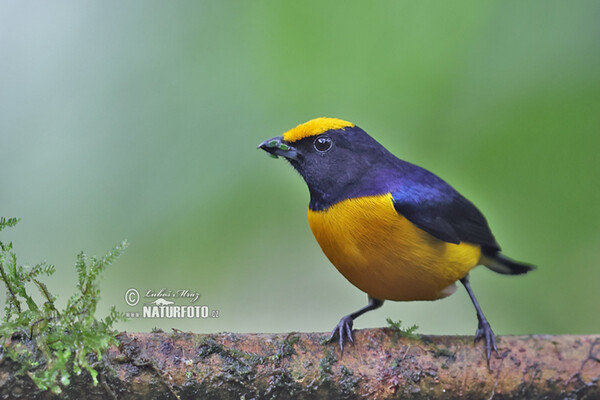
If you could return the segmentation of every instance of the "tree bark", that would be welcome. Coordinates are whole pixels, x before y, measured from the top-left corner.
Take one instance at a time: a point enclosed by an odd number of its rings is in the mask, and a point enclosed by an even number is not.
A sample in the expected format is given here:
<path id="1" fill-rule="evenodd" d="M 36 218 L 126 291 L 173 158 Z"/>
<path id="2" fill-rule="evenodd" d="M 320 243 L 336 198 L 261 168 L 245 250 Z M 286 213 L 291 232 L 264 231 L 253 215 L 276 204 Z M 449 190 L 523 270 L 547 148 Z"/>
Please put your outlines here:
<path id="1" fill-rule="evenodd" d="M 196 334 L 179 332 L 171 333 L 121 333 L 118 337 L 121 346 L 113 348 L 98 364 L 100 370 L 98 386 L 93 386 L 91 379 L 85 372 L 65 387 L 61 398 L 116 399 L 321 399 L 457 399 L 600 399 L 600 336 L 555 336 L 543 335 L 498 337 L 498 354 L 493 354 L 488 368 L 482 343 L 474 345 L 472 337 L 456 336 L 422 336 L 412 339 L 401 337 L 391 328 L 356 330 L 354 345 L 347 345 L 342 354 L 335 343 L 323 344 L 326 334 L 312 333 L 268 334 Z M 18 364 L 3 359 L 0 365 L 0 398 L 53 398 L 54 394 L 39 391 L 27 375 L 17 374 Z"/>

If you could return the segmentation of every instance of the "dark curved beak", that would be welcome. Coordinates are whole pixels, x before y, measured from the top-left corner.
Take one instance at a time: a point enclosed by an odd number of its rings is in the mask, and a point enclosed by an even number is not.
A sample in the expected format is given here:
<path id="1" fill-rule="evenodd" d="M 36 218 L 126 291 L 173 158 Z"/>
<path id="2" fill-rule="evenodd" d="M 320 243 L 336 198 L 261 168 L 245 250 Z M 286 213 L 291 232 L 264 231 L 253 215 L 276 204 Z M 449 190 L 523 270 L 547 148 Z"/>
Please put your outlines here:
<path id="1" fill-rule="evenodd" d="M 271 155 L 272 157 L 277 158 L 277 156 L 281 156 L 293 160 L 297 159 L 298 154 L 295 148 L 291 146 L 283 140 L 282 136 L 278 136 L 267 140 L 263 142 L 258 145 L 258 149 L 262 149 Z"/>

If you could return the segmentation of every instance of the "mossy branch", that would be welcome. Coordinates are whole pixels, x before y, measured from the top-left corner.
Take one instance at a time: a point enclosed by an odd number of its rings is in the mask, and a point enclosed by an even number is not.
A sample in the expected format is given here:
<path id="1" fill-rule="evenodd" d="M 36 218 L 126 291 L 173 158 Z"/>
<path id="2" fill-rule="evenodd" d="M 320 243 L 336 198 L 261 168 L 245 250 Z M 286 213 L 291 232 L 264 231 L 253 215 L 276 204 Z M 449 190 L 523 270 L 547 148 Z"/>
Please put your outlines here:
<path id="1" fill-rule="evenodd" d="M 600 399 L 600 336 L 498 336 L 498 354 L 493 356 L 488 369 L 482 346 L 472 344 L 473 337 L 453 336 L 419 336 L 415 338 L 398 337 L 393 327 L 355 331 L 355 345 L 346 347 L 342 355 L 335 344 L 322 344 L 325 334 L 313 333 L 268 334 L 238 334 L 226 333 L 213 335 L 184 333 L 122 333 L 118 335 L 119 345 L 111 347 L 99 371 L 98 380 L 102 384 L 95 386 L 87 375 L 74 378 L 63 394 L 71 398 L 101 399 L 108 398 L 131 399 L 333 399 L 505 399 Z M 4 394 L 26 393 L 32 398 L 45 395 L 27 378 L 16 374 L 18 364 L 4 361 L 0 366 L 0 392 Z"/>

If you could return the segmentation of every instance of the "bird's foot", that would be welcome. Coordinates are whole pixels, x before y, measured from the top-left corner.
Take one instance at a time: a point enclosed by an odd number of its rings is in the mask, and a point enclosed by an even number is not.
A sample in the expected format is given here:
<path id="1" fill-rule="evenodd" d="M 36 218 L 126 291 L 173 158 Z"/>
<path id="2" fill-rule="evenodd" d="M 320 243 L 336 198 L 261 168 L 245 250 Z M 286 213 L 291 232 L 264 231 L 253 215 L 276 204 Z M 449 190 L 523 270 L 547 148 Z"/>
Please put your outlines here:
<path id="1" fill-rule="evenodd" d="M 338 343 L 341 351 L 343 352 L 344 340 L 348 339 L 350 343 L 353 343 L 352 331 L 353 323 L 353 318 L 349 315 L 343 317 L 332 331 L 330 336 L 327 342 L 331 342 L 335 339 L 336 335 L 339 337 Z"/>
<path id="2" fill-rule="evenodd" d="M 490 325 L 487 320 L 483 319 L 484 320 L 479 320 L 478 328 L 476 332 L 474 342 L 477 343 L 480 339 L 485 339 L 487 360 L 489 366 L 491 354 L 492 349 L 497 353 L 497 347 L 495 337 Z"/>

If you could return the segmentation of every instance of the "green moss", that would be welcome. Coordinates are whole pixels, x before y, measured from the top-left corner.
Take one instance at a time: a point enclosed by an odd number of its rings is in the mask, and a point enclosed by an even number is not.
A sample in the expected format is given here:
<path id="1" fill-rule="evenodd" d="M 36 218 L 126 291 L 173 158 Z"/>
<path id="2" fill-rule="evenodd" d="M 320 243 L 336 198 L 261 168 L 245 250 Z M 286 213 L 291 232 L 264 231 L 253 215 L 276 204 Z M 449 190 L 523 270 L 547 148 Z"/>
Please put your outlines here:
<path id="1" fill-rule="evenodd" d="M 389 327 L 393 330 L 394 334 L 393 338 L 396 342 L 398 338 L 402 337 L 414 339 L 418 337 L 414 332 L 419 328 L 417 325 L 413 325 L 407 328 L 401 328 L 402 323 L 400 320 L 394 321 L 390 318 L 385 319 L 389 325 Z"/>
<path id="2" fill-rule="evenodd" d="M 280 343 L 277 347 L 277 351 L 272 357 L 273 360 L 277 362 L 284 358 L 289 357 L 295 354 L 294 345 L 299 341 L 299 336 L 295 335 L 290 335 Z"/>
<path id="3" fill-rule="evenodd" d="M 222 370 L 225 378 L 233 378 L 248 377 L 252 372 L 254 367 L 258 364 L 263 364 L 265 361 L 264 357 L 254 353 L 250 353 L 238 350 L 227 348 L 218 342 L 211 336 L 206 336 L 199 341 L 197 356 L 202 360 L 214 354 L 218 355 L 223 362 L 223 366 Z"/>
<path id="4" fill-rule="evenodd" d="M 339 383 L 341 391 L 345 394 L 353 394 L 357 388 L 361 377 L 354 377 L 353 371 L 343 365 L 340 368 L 341 376 Z"/>
<path id="5" fill-rule="evenodd" d="M 332 366 L 337 360 L 334 355 L 329 349 L 325 349 L 325 356 L 320 360 L 319 365 L 320 379 L 323 381 L 330 381 L 330 376 L 332 372 Z"/>
<path id="6" fill-rule="evenodd" d="M 437 348 L 434 352 L 433 356 L 435 357 L 433 358 L 445 357 L 454 358 L 454 353 L 449 350 L 446 348 Z"/>
<path id="7" fill-rule="evenodd" d="M 331 342 L 330 338 L 331 337 L 326 335 L 324 336 L 320 336 L 318 340 L 319 344 L 324 345 L 326 345 L 330 343 Z"/>
<path id="8" fill-rule="evenodd" d="M 285 369 L 277 369 L 269 376 L 267 389 L 264 392 L 264 394 L 260 394 L 257 398 L 273 399 L 281 399 L 296 398 L 297 393 L 302 393 L 304 389 L 291 375 L 289 371 Z"/>
<path id="9" fill-rule="evenodd" d="M 56 298 L 40 278 L 54 274 L 55 267 L 44 262 L 31 267 L 17 264 L 16 254 L 12 250 L 12 243 L 0 243 L 0 279 L 6 287 L 7 296 L 4 316 L 0 329 L 0 344 L 2 348 L 2 357 L 7 357 L 20 364 L 22 373 L 26 372 L 40 389 L 60 393 L 64 387 L 69 385 L 73 374 L 79 375 L 86 371 L 91 377 L 95 386 L 98 382 L 98 367 L 101 363 L 103 355 L 110 345 L 118 344 L 112 329 L 115 322 L 124 320 L 124 316 L 112 307 L 107 317 L 102 320 L 96 319 L 94 314 L 99 300 L 99 275 L 127 248 L 127 243 L 123 242 L 114 248 L 105 256 L 101 258 L 92 257 L 88 259 L 82 252 L 77 256 L 75 268 L 77 272 L 77 291 L 68 299 L 66 307 L 62 310 L 58 310 L 55 305 Z M 16 218 L 0 218 L 0 230 L 14 226 L 20 221 Z M 43 298 L 43 303 L 35 303 L 28 290 L 30 286 L 36 287 Z"/>

